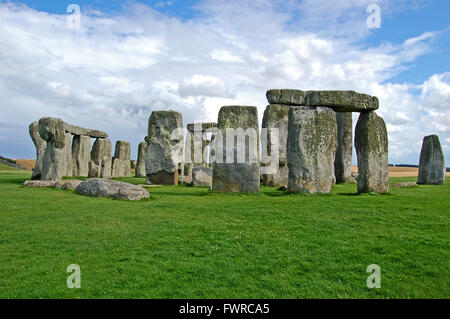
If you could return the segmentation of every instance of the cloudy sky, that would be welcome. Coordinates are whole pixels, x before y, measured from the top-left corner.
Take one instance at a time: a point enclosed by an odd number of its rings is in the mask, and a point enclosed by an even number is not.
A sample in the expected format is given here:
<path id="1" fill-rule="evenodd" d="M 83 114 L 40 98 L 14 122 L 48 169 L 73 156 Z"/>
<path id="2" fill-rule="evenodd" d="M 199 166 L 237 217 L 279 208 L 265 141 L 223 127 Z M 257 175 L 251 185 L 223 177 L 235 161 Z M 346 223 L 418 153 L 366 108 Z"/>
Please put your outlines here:
<path id="1" fill-rule="evenodd" d="M 216 121 L 218 111 L 222 105 L 239 104 L 258 106 L 260 120 L 267 104 L 265 93 L 269 88 L 324 89 L 350 89 L 378 96 L 380 101 L 379 113 L 386 120 L 389 136 L 389 162 L 417 164 L 423 136 L 438 133 L 447 159 L 450 164 L 450 0 L 257 0 L 87 1 L 0 1 L 0 155 L 12 158 L 34 158 L 34 147 L 28 134 L 28 124 L 44 116 L 60 117 L 69 123 L 108 132 L 113 143 L 118 139 L 132 142 L 132 157 L 136 158 L 137 146 L 146 134 L 148 117 L 153 110 L 173 109 L 182 112 L 184 124 L 196 121 Z M 380 7 L 381 28 L 367 28 L 367 18 L 372 14 L 366 10 L 372 3 Z M 81 8 L 80 27 L 66 8 L 73 3 Z"/>

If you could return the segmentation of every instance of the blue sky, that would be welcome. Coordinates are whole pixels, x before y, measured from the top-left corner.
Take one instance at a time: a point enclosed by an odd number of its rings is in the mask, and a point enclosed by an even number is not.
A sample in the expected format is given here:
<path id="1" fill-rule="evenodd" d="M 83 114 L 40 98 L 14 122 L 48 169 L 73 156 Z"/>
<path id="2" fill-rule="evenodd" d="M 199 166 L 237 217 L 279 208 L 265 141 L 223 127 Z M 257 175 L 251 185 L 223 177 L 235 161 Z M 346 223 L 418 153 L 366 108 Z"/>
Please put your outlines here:
<path id="1" fill-rule="evenodd" d="M 33 158 L 34 149 L 26 129 L 29 123 L 44 116 L 60 117 L 73 124 L 105 130 L 109 133 L 112 141 L 124 139 L 132 143 L 132 157 L 136 157 L 137 146 L 146 134 L 147 119 L 152 110 L 170 108 L 181 111 L 185 124 L 195 121 L 215 121 L 221 104 L 246 104 L 258 106 L 260 121 L 266 105 L 265 90 L 272 88 L 323 89 L 351 89 L 379 96 L 381 114 L 388 125 L 390 162 L 417 164 L 423 135 L 439 134 L 447 158 L 450 158 L 450 0 L 275 0 L 119 1 L 87 0 L 55 1 L 0 1 L 0 87 L 1 107 L 8 110 L 5 117 L 0 120 L 0 155 L 15 158 Z M 81 7 L 83 25 L 79 30 L 68 30 L 66 7 L 73 2 Z M 380 5 L 382 24 L 380 29 L 368 29 L 366 25 L 366 7 L 374 2 Z"/>

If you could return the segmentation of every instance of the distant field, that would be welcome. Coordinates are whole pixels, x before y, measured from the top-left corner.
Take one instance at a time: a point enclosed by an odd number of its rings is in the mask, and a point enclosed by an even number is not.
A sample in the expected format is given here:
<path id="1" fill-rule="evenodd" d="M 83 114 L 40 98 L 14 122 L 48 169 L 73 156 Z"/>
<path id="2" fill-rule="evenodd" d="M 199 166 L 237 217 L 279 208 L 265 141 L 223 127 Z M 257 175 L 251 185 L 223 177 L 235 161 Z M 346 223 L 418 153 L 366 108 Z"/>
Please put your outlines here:
<path id="1" fill-rule="evenodd" d="M 215 194 L 204 188 L 166 186 L 149 189 L 151 199 L 135 202 L 83 197 L 71 191 L 25 188 L 21 185 L 31 174 L 0 168 L 0 298 L 450 298 L 450 231 L 450 178 L 441 186 L 421 186 L 405 189 L 392 188 L 387 195 L 356 194 L 356 185 L 350 184 L 333 186 L 331 195 L 314 196 L 290 195 L 271 187 L 263 187 L 259 194 Z M 366 267 L 374 263 L 381 267 L 381 289 L 368 289 Z M 81 289 L 68 289 L 66 267 L 77 263 L 81 268 Z M 410 178 L 391 178 L 391 185 L 400 181 L 416 180 Z M 129 178 L 123 180 L 137 184 L 143 183 L 144 179 Z"/>

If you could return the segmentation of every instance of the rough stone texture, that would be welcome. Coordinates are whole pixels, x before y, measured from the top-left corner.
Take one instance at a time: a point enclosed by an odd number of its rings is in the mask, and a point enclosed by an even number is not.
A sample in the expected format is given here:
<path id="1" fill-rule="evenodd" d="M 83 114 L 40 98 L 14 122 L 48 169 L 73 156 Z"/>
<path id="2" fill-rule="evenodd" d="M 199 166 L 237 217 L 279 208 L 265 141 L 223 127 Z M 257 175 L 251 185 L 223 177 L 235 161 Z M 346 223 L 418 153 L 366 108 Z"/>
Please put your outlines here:
<path id="1" fill-rule="evenodd" d="M 183 178 L 182 183 L 190 185 L 191 183 L 192 185 L 192 176 L 185 176 L 187 175 L 183 176 Z"/>
<path id="2" fill-rule="evenodd" d="M 419 169 L 418 180 L 417 184 L 443 184 L 445 179 L 446 172 L 444 155 L 441 146 L 439 139 L 437 135 L 432 135 L 424 137 L 420 156 Z"/>
<path id="3" fill-rule="evenodd" d="M 379 105 L 377 97 L 352 91 L 333 90 L 319 91 L 306 91 L 287 89 L 275 89 L 267 91 L 266 95 L 270 104 L 281 104 L 299 106 L 318 106 L 331 107 L 337 112 L 357 112 L 372 111 L 378 109 Z"/>
<path id="4" fill-rule="evenodd" d="M 145 142 L 141 142 L 138 147 L 138 152 L 137 161 L 135 169 L 135 176 L 138 177 L 146 177 L 145 163 L 145 159 L 146 151 L 148 144 Z"/>
<path id="5" fill-rule="evenodd" d="M 112 177 L 116 178 L 123 177 L 130 177 L 131 175 L 130 147 L 130 143 L 126 141 L 117 141 L 115 148 L 115 154 L 113 159 L 112 172 Z"/>
<path id="6" fill-rule="evenodd" d="M 71 146 L 72 140 L 72 136 L 71 134 L 66 132 L 65 135 L 66 140 L 64 148 L 66 170 L 64 176 L 73 176 L 73 169 L 72 150 Z"/>
<path id="7" fill-rule="evenodd" d="M 374 112 L 364 112 L 360 114 L 355 131 L 355 145 L 357 154 L 358 168 L 357 188 L 359 193 L 375 192 L 380 193 L 385 193 L 389 191 L 388 152 L 388 139 L 386 127 L 384 120 Z"/>
<path id="8" fill-rule="evenodd" d="M 98 138 L 94 143 L 91 152 L 91 160 L 89 163 L 89 177 L 111 178 L 112 170 L 112 146 L 110 140 L 107 138 Z"/>
<path id="9" fill-rule="evenodd" d="M 253 106 L 224 106 L 219 110 L 218 121 L 218 128 L 224 138 L 216 138 L 216 143 L 223 143 L 223 159 L 216 158 L 213 167 L 213 179 L 212 190 L 219 192 L 258 192 L 260 188 L 259 137 L 257 108 Z M 244 131 L 253 130 L 256 135 L 255 139 L 251 138 L 246 139 L 245 146 L 246 151 L 244 163 L 237 163 L 236 160 L 238 151 L 236 145 L 228 152 L 235 155 L 233 163 L 227 163 L 226 155 L 227 151 L 226 146 L 226 132 L 227 128 L 240 129 Z M 218 145 L 216 145 L 216 152 L 218 149 Z"/>
<path id="10" fill-rule="evenodd" d="M 266 95 L 267 99 L 270 104 L 280 104 L 289 105 L 302 106 L 306 105 L 306 96 L 307 92 L 299 90 L 285 89 L 273 89 L 267 91 Z"/>
<path id="11" fill-rule="evenodd" d="M 194 167 L 192 171 L 192 182 L 193 186 L 206 186 L 211 187 L 212 185 L 212 178 L 213 172 L 212 168 L 208 167 Z"/>
<path id="12" fill-rule="evenodd" d="M 402 183 L 398 183 L 394 185 L 394 188 L 407 188 L 417 186 L 417 183 L 415 182 L 400 182 Z"/>
<path id="13" fill-rule="evenodd" d="M 159 183 L 166 184 L 177 185 L 180 177 L 182 176 L 184 170 L 183 157 L 184 142 L 182 117 L 181 113 L 173 111 L 153 111 L 149 119 L 148 126 L 148 135 L 145 139 L 148 144 L 145 159 L 146 174 L 148 183 L 159 184 Z"/>
<path id="14" fill-rule="evenodd" d="M 289 112 L 287 159 L 289 170 L 288 190 L 291 192 L 318 193 L 329 193 L 333 184 L 334 176 L 334 163 L 337 146 L 337 131 L 336 114 L 331 108 L 323 107 L 299 107 L 297 108 L 292 108 Z"/>
<path id="15" fill-rule="evenodd" d="M 218 128 L 217 127 L 217 123 L 213 122 L 204 122 L 200 123 L 191 123 L 187 125 L 187 131 L 193 133 L 196 125 L 200 126 L 201 124 L 201 131 L 204 132 L 210 129 Z"/>
<path id="16" fill-rule="evenodd" d="M 336 183 L 345 183 L 354 182 L 351 169 L 352 163 L 352 150 L 353 140 L 352 113 L 336 113 L 337 126 L 338 132 L 337 134 L 338 138 L 338 148 L 336 154 L 334 166 L 335 172 Z"/>
<path id="17" fill-rule="evenodd" d="M 88 129 L 68 124 L 69 123 L 64 123 L 64 130 L 69 133 L 73 135 L 88 136 L 92 138 L 107 138 L 108 134 L 104 132 L 98 130 Z"/>
<path id="18" fill-rule="evenodd" d="M 39 121 L 39 126 L 38 128 L 41 138 L 47 142 L 47 146 L 44 154 L 41 180 L 55 181 L 61 179 L 67 172 L 67 152 L 65 148 L 67 142 L 66 135 L 64 131 L 64 123 L 61 119 L 53 118 L 41 118 Z"/>
<path id="19" fill-rule="evenodd" d="M 40 122 L 36 121 L 29 125 L 29 133 L 35 146 L 36 150 L 36 162 L 35 166 L 33 170 L 32 177 L 33 180 L 37 180 L 41 179 L 43 160 L 44 155 L 47 144 L 47 142 L 41 138 L 38 128 L 39 127 L 39 123 Z"/>
<path id="20" fill-rule="evenodd" d="M 91 151 L 90 147 L 91 139 L 89 136 L 85 136 L 75 135 L 72 142 L 72 162 L 73 176 L 78 177 L 88 177 L 89 173 L 89 163 L 91 159 Z"/>
<path id="21" fill-rule="evenodd" d="M 132 184 L 106 179 L 92 178 L 94 179 L 89 179 L 79 184 L 75 191 L 76 193 L 87 196 L 96 197 L 109 197 L 117 199 L 135 200 L 139 200 L 145 198 L 149 198 L 148 192 L 143 188 Z"/>
<path id="22" fill-rule="evenodd" d="M 54 187 L 58 189 L 71 190 L 75 190 L 82 181 L 80 180 L 66 180 L 64 181 L 59 181 L 54 184 Z"/>
<path id="23" fill-rule="evenodd" d="M 276 151 L 271 149 L 272 138 L 270 129 L 278 128 L 279 139 L 278 143 L 279 147 L 278 153 L 279 163 L 261 163 L 262 169 L 265 166 L 277 165 L 277 174 L 262 174 L 262 181 L 265 186 L 288 186 L 288 171 L 286 153 L 288 129 L 288 115 L 291 107 L 287 105 L 273 104 L 267 106 L 263 116 L 262 127 L 267 129 L 267 140 L 262 140 L 262 146 L 263 150 L 267 150 L 267 156 L 272 156 L 273 152 Z"/>
<path id="24" fill-rule="evenodd" d="M 23 186 L 27 187 L 42 188 L 55 187 L 56 182 L 55 181 L 39 180 L 28 180 L 23 183 Z"/>
<path id="25" fill-rule="evenodd" d="M 188 132 L 186 138 L 184 163 L 185 161 L 184 174 L 187 176 L 192 176 L 192 169 L 195 167 L 200 167 L 207 166 L 209 156 L 209 163 L 212 162 L 211 152 L 213 148 L 212 146 L 215 134 L 217 130 L 217 123 L 211 122 L 207 123 L 191 123 L 187 125 Z"/>

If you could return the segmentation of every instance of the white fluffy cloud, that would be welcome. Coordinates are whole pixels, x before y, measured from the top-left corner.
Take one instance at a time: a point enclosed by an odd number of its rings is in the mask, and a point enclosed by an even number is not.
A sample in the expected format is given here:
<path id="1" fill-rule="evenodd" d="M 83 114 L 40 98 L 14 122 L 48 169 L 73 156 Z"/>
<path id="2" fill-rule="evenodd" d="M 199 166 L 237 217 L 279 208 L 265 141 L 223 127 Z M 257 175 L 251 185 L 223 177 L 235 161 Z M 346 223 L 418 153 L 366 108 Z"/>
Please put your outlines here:
<path id="1" fill-rule="evenodd" d="M 338 24 L 356 40 L 364 37 L 370 31 L 360 26 L 365 24 L 367 1 L 333 1 L 335 10 L 327 10 L 328 26 L 317 29 L 328 1 L 275 1 L 258 0 L 249 2 L 233 1 L 207 1 L 198 6 L 199 17 L 185 21 L 166 16 L 142 4 L 132 4 L 119 13 L 111 16 L 95 11 L 82 11 L 81 29 L 73 30 L 66 26 L 67 15 L 56 15 L 36 11 L 27 7 L 0 3 L 0 95 L 2 114 L 0 121 L 0 152 L 9 157 L 33 156 L 33 146 L 27 132 L 28 123 L 45 116 L 61 117 L 69 123 L 108 131 L 113 142 L 120 139 L 132 141 L 133 158 L 139 143 L 147 133 L 147 120 L 152 110 L 173 109 L 182 112 L 184 123 L 203 120 L 215 121 L 220 107 L 227 104 L 245 104 L 258 106 L 260 119 L 266 106 L 265 91 L 272 88 L 325 89 L 351 89 L 376 95 L 380 98 L 380 113 L 386 120 L 389 132 L 391 161 L 417 163 L 423 135 L 437 133 L 449 159 L 450 121 L 450 73 L 434 74 L 421 85 L 389 83 L 389 79 L 432 48 L 429 41 L 439 36 L 437 32 L 426 32 L 401 43 L 388 43 L 375 47 L 363 47 L 339 33 L 327 31 Z M 360 9 L 350 21 L 340 22 L 340 13 L 355 7 Z M 293 12 L 301 12 L 302 21 L 293 21 Z M 377 1 L 388 9 L 391 1 Z"/>

